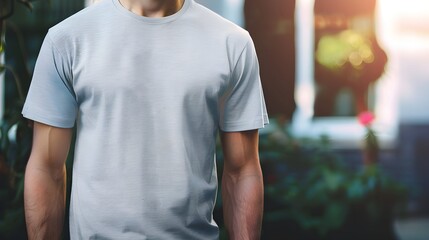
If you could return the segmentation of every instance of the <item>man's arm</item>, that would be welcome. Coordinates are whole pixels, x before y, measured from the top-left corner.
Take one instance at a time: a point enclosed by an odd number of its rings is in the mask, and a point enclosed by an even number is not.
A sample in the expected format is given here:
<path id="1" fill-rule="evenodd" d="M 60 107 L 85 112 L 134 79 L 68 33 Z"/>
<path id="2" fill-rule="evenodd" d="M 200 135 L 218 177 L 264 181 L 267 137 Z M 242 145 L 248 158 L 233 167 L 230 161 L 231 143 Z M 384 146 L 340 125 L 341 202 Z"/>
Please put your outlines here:
<path id="1" fill-rule="evenodd" d="M 262 173 L 259 161 L 258 144 L 258 129 L 253 130 L 236 132 L 226 132 L 220 131 L 220 135 L 224 156 L 224 165 L 222 181 L 222 192 L 224 219 L 230 240 L 250 240 L 259 239 L 260 235 L 263 211 L 263 182 Z"/>
<path id="2" fill-rule="evenodd" d="M 63 226 L 66 195 L 66 172 L 65 163 L 70 146 L 72 135 L 72 129 L 68 128 L 58 128 L 40 123 L 34 121 L 33 139 L 33 143 L 30 157 L 26 168 L 24 190 L 24 203 L 28 236 L 30 240 L 49 239 L 60 239 Z"/>

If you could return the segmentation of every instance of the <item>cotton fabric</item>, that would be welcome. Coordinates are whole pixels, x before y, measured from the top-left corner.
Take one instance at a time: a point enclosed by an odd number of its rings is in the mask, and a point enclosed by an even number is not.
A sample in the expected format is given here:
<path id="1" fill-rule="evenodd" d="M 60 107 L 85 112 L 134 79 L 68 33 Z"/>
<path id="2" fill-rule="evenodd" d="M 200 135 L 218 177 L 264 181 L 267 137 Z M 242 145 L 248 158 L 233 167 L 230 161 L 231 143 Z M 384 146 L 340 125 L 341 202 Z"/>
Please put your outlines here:
<path id="1" fill-rule="evenodd" d="M 212 217 L 217 191 L 217 180 L 215 158 L 216 133 L 220 130 L 229 132 L 262 128 L 269 123 L 259 73 L 258 60 L 252 40 L 248 32 L 192 0 L 186 0 L 179 11 L 166 17 L 152 18 L 137 15 L 124 8 L 118 0 L 105 0 L 84 9 L 50 28 L 44 40 L 37 59 L 30 89 L 22 112 L 24 117 L 59 128 L 77 127 L 70 213 L 70 239 L 218 239 L 218 227 Z"/>

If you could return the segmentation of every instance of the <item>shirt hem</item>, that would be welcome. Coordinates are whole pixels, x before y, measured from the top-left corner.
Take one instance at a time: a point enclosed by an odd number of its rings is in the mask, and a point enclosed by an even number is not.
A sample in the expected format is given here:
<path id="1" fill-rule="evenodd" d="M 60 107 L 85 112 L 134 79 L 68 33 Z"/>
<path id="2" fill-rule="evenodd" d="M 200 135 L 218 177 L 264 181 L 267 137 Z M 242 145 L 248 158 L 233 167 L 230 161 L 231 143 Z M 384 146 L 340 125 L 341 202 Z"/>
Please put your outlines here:
<path id="1" fill-rule="evenodd" d="M 75 123 L 74 122 L 70 122 L 66 120 L 60 119 L 58 118 L 54 120 L 54 119 L 44 116 L 43 116 L 40 114 L 35 113 L 29 110 L 27 109 L 29 108 L 24 108 L 22 112 L 23 117 L 35 121 L 45 124 L 55 127 L 62 128 L 73 128 Z"/>
<path id="2" fill-rule="evenodd" d="M 251 121 L 246 121 L 226 122 L 224 123 L 219 125 L 219 128 L 223 131 L 227 132 L 242 131 L 250 130 L 255 129 L 265 128 L 265 126 L 269 124 L 269 119 L 267 114 L 264 114 Z"/>

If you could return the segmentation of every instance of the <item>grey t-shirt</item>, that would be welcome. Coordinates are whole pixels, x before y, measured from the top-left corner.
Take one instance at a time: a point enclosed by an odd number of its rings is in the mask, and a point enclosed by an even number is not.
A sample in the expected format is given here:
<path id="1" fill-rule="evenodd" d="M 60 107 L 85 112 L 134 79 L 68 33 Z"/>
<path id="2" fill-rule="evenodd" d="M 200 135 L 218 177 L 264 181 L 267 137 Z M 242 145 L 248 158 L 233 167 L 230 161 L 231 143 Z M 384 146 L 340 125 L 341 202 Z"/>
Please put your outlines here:
<path id="1" fill-rule="evenodd" d="M 218 228 L 212 216 L 217 190 L 217 181 L 215 159 L 215 141 L 218 130 L 229 131 L 239 131 L 262 128 L 269 123 L 259 75 L 258 62 L 253 43 L 248 32 L 221 17 L 192 0 L 187 0 L 177 13 L 163 18 L 150 18 L 137 15 L 127 10 L 116 0 L 105 0 L 84 9 L 49 29 L 43 43 L 37 60 L 31 85 L 22 113 L 27 118 L 50 125 L 63 128 L 77 127 L 70 214 L 71 239 L 218 239 Z"/>

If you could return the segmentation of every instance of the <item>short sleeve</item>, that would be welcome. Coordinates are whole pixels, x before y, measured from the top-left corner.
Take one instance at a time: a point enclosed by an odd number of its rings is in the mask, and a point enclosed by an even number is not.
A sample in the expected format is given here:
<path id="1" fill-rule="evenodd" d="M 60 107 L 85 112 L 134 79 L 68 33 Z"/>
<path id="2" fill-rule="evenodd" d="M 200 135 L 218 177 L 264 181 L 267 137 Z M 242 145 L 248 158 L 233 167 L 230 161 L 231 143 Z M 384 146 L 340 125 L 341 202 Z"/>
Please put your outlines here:
<path id="1" fill-rule="evenodd" d="M 248 35 L 248 41 L 245 47 L 242 51 L 231 73 L 231 89 L 219 100 L 219 126 L 222 131 L 230 132 L 235 131 L 242 131 L 262 128 L 269 123 L 265 102 L 263 90 L 261 83 L 259 69 L 259 64 L 254 45 L 250 35 Z"/>
<path id="2" fill-rule="evenodd" d="M 49 125 L 62 128 L 69 128 L 73 127 L 76 119 L 77 111 L 77 104 L 74 92 L 71 85 L 71 69 L 70 65 L 54 45 L 48 33 L 44 39 L 38 56 L 36 62 L 30 87 L 23 107 L 22 114 L 26 118 Z"/>

